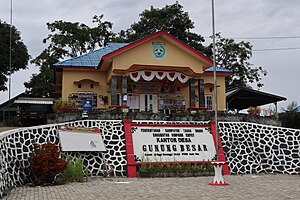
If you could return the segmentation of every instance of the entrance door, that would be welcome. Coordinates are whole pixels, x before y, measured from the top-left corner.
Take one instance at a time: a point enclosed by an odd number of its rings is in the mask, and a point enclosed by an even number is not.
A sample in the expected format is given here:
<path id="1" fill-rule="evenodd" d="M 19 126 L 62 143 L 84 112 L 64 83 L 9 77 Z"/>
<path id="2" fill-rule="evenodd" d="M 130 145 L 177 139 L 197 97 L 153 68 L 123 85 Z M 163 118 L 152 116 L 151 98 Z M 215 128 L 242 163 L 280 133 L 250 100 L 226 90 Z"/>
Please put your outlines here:
<path id="1" fill-rule="evenodd" d="M 157 95 L 155 94 L 140 94 L 140 111 L 152 111 L 153 113 L 157 113 L 158 109 L 157 102 Z"/>

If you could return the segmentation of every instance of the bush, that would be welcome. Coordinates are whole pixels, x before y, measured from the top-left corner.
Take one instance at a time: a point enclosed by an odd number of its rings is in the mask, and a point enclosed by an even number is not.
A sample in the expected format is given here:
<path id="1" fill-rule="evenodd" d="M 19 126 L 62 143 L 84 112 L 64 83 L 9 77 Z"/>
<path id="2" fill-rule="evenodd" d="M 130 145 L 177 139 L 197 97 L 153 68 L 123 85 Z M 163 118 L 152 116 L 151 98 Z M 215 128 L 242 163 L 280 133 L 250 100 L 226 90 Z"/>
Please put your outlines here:
<path id="1" fill-rule="evenodd" d="M 55 144 L 51 143 L 47 143 L 40 145 L 39 145 L 35 143 L 33 145 L 33 151 L 30 156 L 28 160 L 30 164 L 31 168 L 32 176 L 32 180 L 35 185 L 40 185 L 52 183 L 55 179 L 56 176 L 60 174 L 65 170 L 67 165 L 66 161 L 60 158 L 60 148 Z"/>
<path id="2" fill-rule="evenodd" d="M 171 163 L 173 164 L 167 163 L 154 164 L 146 163 L 142 162 L 139 168 L 139 175 L 143 177 L 154 177 L 173 176 L 171 175 L 180 176 L 189 176 L 210 175 L 214 174 L 214 169 L 211 163 Z"/>
<path id="3" fill-rule="evenodd" d="M 83 182 L 84 180 L 84 176 L 87 176 L 87 168 L 84 175 L 83 168 L 83 163 L 81 158 L 77 158 L 75 162 L 74 162 L 71 160 L 69 160 L 66 168 L 63 174 L 62 180 L 65 182 L 72 182 L 76 181 L 79 182 Z"/>
<path id="4" fill-rule="evenodd" d="M 77 108 L 76 101 L 74 100 L 63 100 L 61 98 L 57 99 L 54 103 L 54 104 L 53 108 L 54 112 L 59 113 L 65 113 L 72 112 L 76 110 L 77 110 Z"/>

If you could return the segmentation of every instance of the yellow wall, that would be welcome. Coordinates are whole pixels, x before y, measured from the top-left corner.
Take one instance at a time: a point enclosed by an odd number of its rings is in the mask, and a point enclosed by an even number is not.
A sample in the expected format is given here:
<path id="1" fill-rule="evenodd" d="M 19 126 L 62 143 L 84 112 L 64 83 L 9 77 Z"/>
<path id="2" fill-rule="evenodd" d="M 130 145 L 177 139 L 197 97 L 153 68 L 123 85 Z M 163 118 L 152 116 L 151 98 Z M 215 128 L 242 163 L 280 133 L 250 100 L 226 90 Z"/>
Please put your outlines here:
<path id="1" fill-rule="evenodd" d="M 197 58 L 186 52 L 181 48 L 177 47 L 171 43 L 165 40 L 161 37 L 153 39 L 138 46 L 132 49 L 118 55 L 113 58 L 113 66 L 112 64 L 113 69 L 127 69 L 134 64 L 149 65 L 163 66 L 186 67 L 190 67 L 194 72 L 199 73 L 203 73 L 203 66 L 208 66 Z M 166 42 L 166 58 L 161 60 L 154 59 L 152 56 L 152 42 Z"/>
<path id="2" fill-rule="evenodd" d="M 63 100 L 67 100 L 70 93 L 81 92 L 92 92 L 97 93 L 98 97 L 97 98 L 97 104 L 99 108 L 104 107 L 104 105 L 100 105 L 100 100 L 99 95 L 108 96 L 107 90 L 109 88 L 106 82 L 106 74 L 105 72 L 93 71 L 86 71 L 78 70 L 64 69 L 63 73 L 62 84 L 62 98 Z M 81 83 L 82 87 L 78 89 L 78 85 L 73 82 L 75 81 L 79 81 L 83 79 L 89 79 L 100 83 L 98 84 L 94 84 L 94 88 L 90 88 L 90 82 L 85 82 Z"/>
<path id="3" fill-rule="evenodd" d="M 71 93 L 83 91 L 88 92 L 89 90 L 98 94 L 98 100 L 97 105 L 101 108 L 99 95 L 109 96 L 109 100 L 108 103 L 110 104 L 111 95 L 108 91 L 110 83 L 111 76 L 114 75 L 118 76 L 118 83 L 119 87 L 118 92 L 121 92 L 121 74 L 113 73 L 114 69 L 122 70 L 126 70 L 134 64 L 143 65 L 161 66 L 163 71 L 164 66 L 181 67 L 188 67 L 198 74 L 198 75 L 193 78 L 200 77 L 203 72 L 203 67 L 207 67 L 207 64 L 192 54 L 187 52 L 159 36 L 147 42 L 143 43 L 116 56 L 112 57 L 112 61 L 106 72 L 102 72 L 95 70 L 91 71 L 85 70 L 64 69 L 63 73 L 62 90 L 62 98 L 67 99 L 69 94 Z M 226 110 L 225 82 L 225 76 L 218 76 L 218 102 L 219 110 Z M 166 58 L 161 60 L 154 59 L 152 56 L 152 42 L 166 42 Z M 213 97 L 214 91 L 210 92 L 208 88 L 213 87 L 214 82 L 212 75 L 203 75 L 205 86 L 205 95 L 212 95 Z M 78 88 L 74 81 L 78 81 L 84 79 L 90 79 L 99 83 L 99 85 L 95 84 L 93 89 L 89 88 L 89 84 L 82 84 L 82 88 Z M 188 83 L 185 83 L 181 88 L 180 92 L 177 92 L 184 96 L 186 100 L 186 107 L 189 108 L 189 90 Z M 197 87 L 195 92 L 199 97 Z M 199 106 L 199 101 L 195 103 Z M 207 85 L 207 83 L 211 83 L 212 85 Z M 179 84 L 178 80 L 175 84 Z M 214 109 L 214 102 L 213 107 Z"/>
<path id="4" fill-rule="evenodd" d="M 226 101 L 225 84 L 225 77 L 223 76 L 217 76 L 217 88 L 218 106 L 220 111 L 225 111 L 226 109 Z M 212 95 L 213 99 L 213 109 L 215 108 L 214 97 L 214 82 L 213 75 L 209 75 L 204 77 L 205 91 L 204 90 L 205 95 Z M 210 88 L 212 88 L 212 92 L 210 92 Z"/>

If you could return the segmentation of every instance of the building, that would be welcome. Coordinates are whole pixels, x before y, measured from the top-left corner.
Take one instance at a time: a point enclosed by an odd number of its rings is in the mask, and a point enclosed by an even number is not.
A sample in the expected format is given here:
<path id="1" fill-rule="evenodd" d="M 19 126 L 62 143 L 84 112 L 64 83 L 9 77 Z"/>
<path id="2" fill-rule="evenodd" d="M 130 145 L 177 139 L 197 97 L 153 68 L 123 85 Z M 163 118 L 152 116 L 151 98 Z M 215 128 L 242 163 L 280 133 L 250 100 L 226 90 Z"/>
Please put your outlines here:
<path id="1" fill-rule="evenodd" d="M 56 99 L 52 98 L 43 98 L 23 97 L 19 97 L 18 99 L 14 100 L 14 105 L 18 106 L 17 107 L 18 118 L 23 126 L 29 126 L 46 124 L 47 122 L 47 114 L 51 113 L 54 100 Z"/>
<path id="2" fill-rule="evenodd" d="M 82 107 L 84 100 L 92 100 L 92 106 L 98 108 L 127 106 L 132 110 L 140 111 L 165 112 L 173 112 L 177 110 L 198 109 L 205 109 L 210 110 L 214 109 L 213 97 L 214 91 L 213 66 L 213 61 L 186 44 L 164 31 L 160 31 L 132 43 L 109 43 L 107 46 L 80 56 L 62 61 L 55 64 L 56 77 L 54 86 L 56 97 L 61 97 L 65 100 L 70 99 L 75 99 L 78 103 L 79 107 Z M 218 110 L 226 110 L 225 77 L 233 73 L 225 68 L 217 67 L 217 78 Z"/>

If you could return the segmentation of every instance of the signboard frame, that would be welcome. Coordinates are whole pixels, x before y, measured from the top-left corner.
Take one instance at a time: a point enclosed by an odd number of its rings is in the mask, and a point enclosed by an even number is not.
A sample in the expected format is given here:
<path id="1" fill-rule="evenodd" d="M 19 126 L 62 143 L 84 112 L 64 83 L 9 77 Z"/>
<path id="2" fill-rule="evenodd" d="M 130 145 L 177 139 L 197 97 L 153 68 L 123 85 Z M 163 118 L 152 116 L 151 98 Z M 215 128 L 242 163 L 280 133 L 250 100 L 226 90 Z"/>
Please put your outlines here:
<path id="1" fill-rule="evenodd" d="M 132 138 L 134 158 L 136 163 L 180 163 L 187 162 L 191 163 L 200 162 L 209 162 L 216 157 L 215 145 L 213 136 L 208 129 L 211 127 L 207 125 L 173 124 L 132 124 Z"/>

